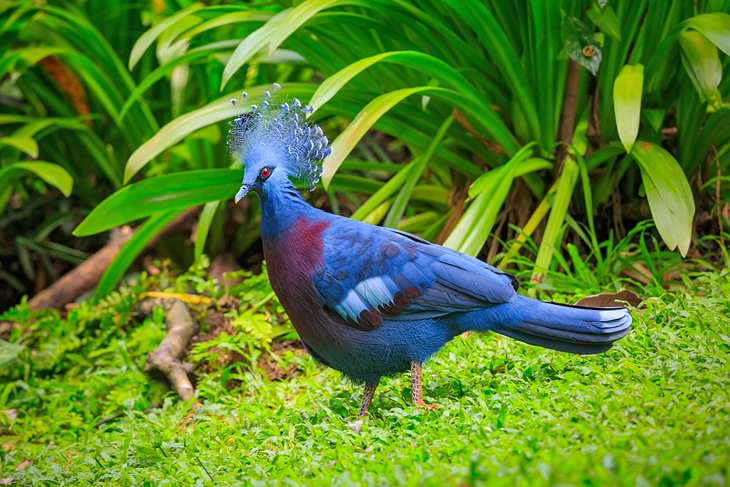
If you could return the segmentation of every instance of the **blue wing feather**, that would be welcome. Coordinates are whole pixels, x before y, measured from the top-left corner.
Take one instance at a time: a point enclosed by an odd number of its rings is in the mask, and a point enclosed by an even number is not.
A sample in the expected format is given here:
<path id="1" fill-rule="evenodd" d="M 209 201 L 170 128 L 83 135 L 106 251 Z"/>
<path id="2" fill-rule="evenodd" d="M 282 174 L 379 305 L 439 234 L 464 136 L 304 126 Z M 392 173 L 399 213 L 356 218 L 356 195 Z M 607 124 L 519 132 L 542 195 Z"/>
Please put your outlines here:
<path id="1" fill-rule="evenodd" d="M 346 219 L 336 219 L 323 234 L 323 269 L 312 278 L 324 306 L 334 311 L 354 326 L 369 329 L 379 326 L 385 316 L 389 320 L 409 320 L 438 317 L 449 313 L 487 307 L 512 300 L 516 295 L 516 280 L 512 276 L 469 256 L 433 244 L 409 234 Z"/>

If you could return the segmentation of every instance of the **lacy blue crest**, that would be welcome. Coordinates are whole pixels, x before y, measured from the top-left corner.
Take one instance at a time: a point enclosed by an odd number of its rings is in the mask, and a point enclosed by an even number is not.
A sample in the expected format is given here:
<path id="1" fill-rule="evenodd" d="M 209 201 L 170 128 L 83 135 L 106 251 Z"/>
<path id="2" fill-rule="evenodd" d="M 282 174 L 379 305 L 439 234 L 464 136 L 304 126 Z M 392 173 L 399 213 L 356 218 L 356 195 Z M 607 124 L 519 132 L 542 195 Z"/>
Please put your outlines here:
<path id="1" fill-rule="evenodd" d="M 230 124 L 228 143 L 230 152 L 242 162 L 246 163 L 250 158 L 273 154 L 291 177 L 309 184 L 310 192 L 320 180 L 322 172 L 321 162 L 331 151 L 327 138 L 318 125 L 306 121 L 313 110 L 311 106 L 303 105 L 297 98 L 291 103 L 284 102 L 278 103 L 272 102 L 270 94 L 267 90 L 261 105 L 251 105 L 250 111 L 237 116 Z M 245 103 L 248 95 L 244 92 L 242 98 Z M 234 99 L 230 102 L 235 106 L 238 101 Z M 274 84 L 274 90 L 278 89 L 278 85 Z"/>

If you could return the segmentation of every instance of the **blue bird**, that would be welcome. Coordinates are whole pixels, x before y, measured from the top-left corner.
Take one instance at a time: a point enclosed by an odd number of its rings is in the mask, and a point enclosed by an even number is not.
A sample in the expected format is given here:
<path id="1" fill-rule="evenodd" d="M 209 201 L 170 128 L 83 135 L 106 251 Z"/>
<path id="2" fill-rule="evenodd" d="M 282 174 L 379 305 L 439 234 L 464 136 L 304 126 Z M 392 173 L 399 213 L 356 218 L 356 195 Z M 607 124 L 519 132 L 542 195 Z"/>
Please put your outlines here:
<path id="1" fill-rule="evenodd" d="M 306 120 L 312 109 L 298 102 L 273 104 L 267 91 L 263 104 L 232 120 L 228 148 L 245 164 L 244 178 L 234 201 L 239 202 L 250 190 L 258 194 L 261 204 L 261 229 L 264 252 L 271 284 L 310 355 L 320 363 L 335 369 L 365 386 L 358 416 L 365 416 L 381 377 L 412 370 L 412 402 L 423 406 L 421 379 L 423 363 L 455 336 L 467 331 L 493 331 L 533 345 L 579 354 L 603 353 L 628 333 L 632 319 L 626 308 L 589 308 L 541 302 L 518 294 L 517 278 L 477 259 L 401 231 L 376 226 L 331 214 L 308 205 L 295 187 L 295 181 L 307 183 L 312 189 L 322 175 L 320 162 L 331 150 L 320 127 Z"/>

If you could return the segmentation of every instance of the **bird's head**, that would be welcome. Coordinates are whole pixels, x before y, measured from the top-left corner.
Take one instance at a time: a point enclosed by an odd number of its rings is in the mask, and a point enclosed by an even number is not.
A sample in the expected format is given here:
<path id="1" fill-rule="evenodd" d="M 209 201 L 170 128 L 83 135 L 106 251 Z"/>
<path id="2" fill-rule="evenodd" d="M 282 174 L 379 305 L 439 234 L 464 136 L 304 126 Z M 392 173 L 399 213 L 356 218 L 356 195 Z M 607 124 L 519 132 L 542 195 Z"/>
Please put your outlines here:
<path id="1" fill-rule="evenodd" d="M 304 183 L 312 190 L 319 180 L 322 172 L 321 160 L 331 152 L 327 139 L 318 125 L 306 122 L 312 110 L 295 99 L 290 103 L 285 102 L 275 103 L 270 99 L 270 95 L 267 91 L 261 106 L 251 105 L 250 111 L 236 117 L 231 123 L 228 145 L 233 155 L 244 164 L 244 175 L 241 187 L 235 197 L 236 204 L 250 191 L 263 192 L 269 188 L 285 184 L 292 180 Z M 246 100 L 245 92 L 242 99 Z"/>

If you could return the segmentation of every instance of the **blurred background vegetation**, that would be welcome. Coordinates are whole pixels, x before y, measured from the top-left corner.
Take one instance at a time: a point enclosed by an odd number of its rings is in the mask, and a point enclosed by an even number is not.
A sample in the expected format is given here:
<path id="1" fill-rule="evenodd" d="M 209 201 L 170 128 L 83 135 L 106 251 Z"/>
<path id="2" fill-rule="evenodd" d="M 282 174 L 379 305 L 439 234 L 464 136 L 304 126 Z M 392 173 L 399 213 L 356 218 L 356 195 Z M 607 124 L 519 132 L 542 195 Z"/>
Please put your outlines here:
<path id="1" fill-rule="evenodd" d="M 325 162 L 324 185 L 307 196 L 313 204 L 334 212 L 412 232 L 540 280 L 551 279 L 570 289 L 599 289 L 623 281 L 658 285 L 687 266 L 726 266 L 730 153 L 730 0 L 651 2 L 644 0 L 529 1 L 449 0 L 333 0 L 224 2 L 110 2 L 106 1 L 0 1 L 0 281 L 0 306 L 4 309 L 43 289 L 107 244 L 110 230 L 131 223 L 136 230 L 107 269 L 95 292 L 98 298 L 111 292 L 141 254 L 150 251 L 184 269 L 208 255 L 256 268 L 261 259 L 255 198 L 238 207 L 231 203 L 242 173 L 226 150 L 227 121 L 236 114 L 228 101 L 247 91 L 253 104 L 277 81 L 283 88 L 275 96 L 300 99 L 315 106 L 313 117 L 333 140 L 333 153 Z M 195 222 L 175 233 L 182 215 Z"/>

